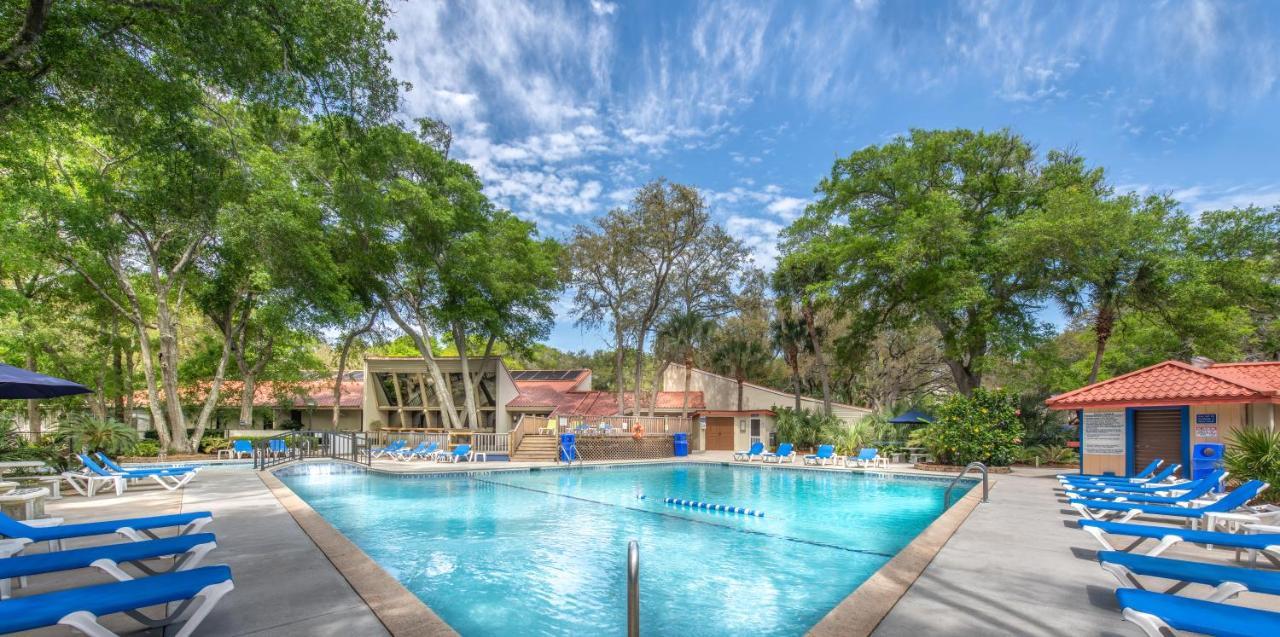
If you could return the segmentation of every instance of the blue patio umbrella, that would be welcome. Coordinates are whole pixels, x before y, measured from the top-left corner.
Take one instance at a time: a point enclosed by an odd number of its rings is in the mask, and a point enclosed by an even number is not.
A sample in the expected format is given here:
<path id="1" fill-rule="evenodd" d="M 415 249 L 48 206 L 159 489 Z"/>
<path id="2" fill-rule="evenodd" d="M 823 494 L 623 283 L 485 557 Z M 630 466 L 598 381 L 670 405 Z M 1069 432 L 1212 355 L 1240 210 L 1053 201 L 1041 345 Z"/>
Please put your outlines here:
<path id="1" fill-rule="evenodd" d="M 933 423 L 933 417 L 925 413 L 918 410 L 910 410 L 887 421 L 896 424 L 912 424 Z"/>
<path id="2" fill-rule="evenodd" d="M 89 389 L 79 384 L 66 380 L 41 374 L 24 369 L 0 363 L 0 399 L 26 399 L 49 398 L 86 393 L 92 393 Z"/>

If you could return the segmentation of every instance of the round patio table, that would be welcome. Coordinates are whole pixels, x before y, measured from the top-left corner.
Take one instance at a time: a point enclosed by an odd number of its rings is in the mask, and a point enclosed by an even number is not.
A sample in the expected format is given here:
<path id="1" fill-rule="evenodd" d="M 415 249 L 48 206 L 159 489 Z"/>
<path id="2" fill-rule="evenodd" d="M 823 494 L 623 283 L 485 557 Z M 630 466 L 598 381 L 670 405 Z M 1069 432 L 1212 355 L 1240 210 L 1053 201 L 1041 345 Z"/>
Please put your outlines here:
<path id="1" fill-rule="evenodd" d="M 28 468 L 32 469 L 45 467 L 46 463 L 42 461 L 7 461 L 3 462 L 0 462 L 0 477 L 11 470 Z"/>

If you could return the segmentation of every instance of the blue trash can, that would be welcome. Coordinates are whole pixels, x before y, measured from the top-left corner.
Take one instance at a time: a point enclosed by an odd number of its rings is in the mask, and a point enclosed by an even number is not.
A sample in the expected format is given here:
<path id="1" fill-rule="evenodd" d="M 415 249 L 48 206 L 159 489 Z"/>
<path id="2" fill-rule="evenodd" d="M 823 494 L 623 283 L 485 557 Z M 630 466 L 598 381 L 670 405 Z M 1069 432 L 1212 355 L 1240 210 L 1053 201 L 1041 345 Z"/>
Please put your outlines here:
<path id="1" fill-rule="evenodd" d="M 673 435 L 673 454 L 677 457 L 684 457 L 689 455 L 689 449 L 688 434 L 684 432 L 678 432 Z"/>
<path id="2" fill-rule="evenodd" d="M 1191 463 L 1191 479 L 1196 480 L 1204 477 L 1216 470 L 1222 468 L 1225 445 L 1220 443 L 1197 443 L 1193 448 Z M 1218 491 L 1222 490 L 1220 485 Z"/>
<path id="3" fill-rule="evenodd" d="M 560 441 L 559 458 L 561 462 L 571 462 L 576 460 L 576 437 L 574 433 L 565 433 L 560 435 Z"/>

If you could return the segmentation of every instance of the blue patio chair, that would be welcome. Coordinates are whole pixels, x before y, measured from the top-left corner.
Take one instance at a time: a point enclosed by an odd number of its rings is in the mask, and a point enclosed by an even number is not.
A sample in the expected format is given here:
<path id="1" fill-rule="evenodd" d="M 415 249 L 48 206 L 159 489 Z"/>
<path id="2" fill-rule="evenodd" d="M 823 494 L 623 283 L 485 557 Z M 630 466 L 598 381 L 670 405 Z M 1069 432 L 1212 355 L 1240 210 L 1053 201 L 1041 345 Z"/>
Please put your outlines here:
<path id="1" fill-rule="evenodd" d="M 372 450 L 371 457 L 375 459 L 384 455 L 388 455 L 396 452 L 407 445 L 407 441 L 402 439 L 403 440 L 397 440 L 386 446 L 378 449 Z"/>
<path id="2" fill-rule="evenodd" d="M 878 463 L 882 463 L 883 459 L 879 456 L 877 448 L 862 448 L 856 456 L 847 456 L 845 460 L 845 466 L 849 467 L 851 463 L 855 466 L 862 467 L 868 467 L 873 466 Z"/>
<path id="3" fill-rule="evenodd" d="M 1149 490 L 1145 493 L 1125 491 L 1121 492 L 1097 492 L 1068 490 L 1067 494 L 1072 497 L 1116 501 L 1137 502 L 1149 504 L 1177 504 L 1190 502 L 1208 496 L 1213 490 L 1217 489 L 1228 472 L 1221 470 L 1215 470 L 1203 479 L 1188 484 L 1186 489 L 1176 488 L 1160 491 Z M 1161 493 L 1175 493 L 1178 495 L 1158 495 Z"/>
<path id="4" fill-rule="evenodd" d="M 1063 483 L 1062 486 L 1065 491 L 1075 493 L 1092 495 L 1099 493 L 1119 494 L 1128 493 L 1155 495 L 1168 495 L 1173 492 L 1189 490 L 1198 486 L 1207 478 L 1211 478 L 1211 475 L 1204 478 L 1174 482 L 1166 482 L 1157 484 L 1141 483 L 1120 484 L 1116 483 Z M 1219 484 L 1215 486 L 1220 487 L 1225 475 L 1225 471 L 1221 477 L 1215 477 Z"/>
<path id="5" fill-rule="evenodd" d="M 834 445 L 819 445 L 816 454 L 804 455 L 803 460 L 804 464 L 823 465 L 830 464 L 834 464 L 836 455 L 835 457 Z"/>
<path id="6" fill-rule="evenodd" d="M 1067 479 L 1071 478 L 1078 479 L 1119 479 L 1123 480 L 1136 479 L 1140 480 L 1150 477 L 1162 463 L 1163 459 L 1157 458 L 1141 471 L 1131 477 L 1108 475 L 1065 474 L 1058 474 L 1056 477 L 1060 479 Z"/>
<path id="7" fill-rule="evenodd" d="M 463 459 L 470 461 L 473 459 L 470 445 L 466 444 L 460 444 L 453 449 L 451 453 L 440 456 L 441 460 L 456 463 Z"/>
<path id="8" fill-rule="evenodd" d="M 1276 571 L 1142 555 L 1115 551 L 1104 551 L 1097 554 L 1101 566 L 1118 579 L 1122 586 L 1148 590 L 1139 576 L 1169 580 L 1177 582 L 1164 592 L 1174 593 L 1191 583 L 1207 585 L 1215 588 L 1204 600 L 1216 602 L 1226 601 L 1245 591 L 1273 595 L 1280 594 L 1280 573 Z"/>
<path id="9" fill-rule="evenodd" d="M 388 454 L 392 458 L 399 461 L 407 461 L 416 456 L 427 451 L 428 444 L 425 441 L 420 443 L 411 449 L 403 448 Z"/>
<path id="10" fill-rule="evenodd" d="M 1146 479 L 1121 477 L 1113 478 L 1106 476 L 1083 476 L 1060 478 L 1060 483 L 1081 485 L 1096 484 L 1148 484 L 1155 485 L 1172 478 L 1176 471 L 1182 467 L 1175 463 L 1166 466 L 1158 473 Z"/>
<path id="11" fill-rule="evenodd" d="M 84 466 L 91 473 L 100 477 L 115 477 L 127 481 L 135 481 L 149 478 L 170 492 L 183 487 L 195 476 L 195 471 L 188 471 L 175 474 L 169 473 L 164 470 L 134 470 L 118 473 L 108 471 L 88 456 L 84 454 L 76 454 Z"/>
<path id="12" fill-rule="evenodd" d="M 748 450 L 735 452 L 733 458 L 734 460 L 749 461 L 753 458 L 760 457 L 764 454 L 764 443 L 758 441 L 753 443 Z"/>
<path id="13" fill-rule="evenodd" d="M 123 612 L 157 627 L 174 623 L 191 612 L 176 633 L 175 637 L 190 637 L 221 598 L 234 589 L 230 568 L 219 565 L 125 581 L 75 588 L 0 601 L 0 633 L 8 633 L 64 624 L 87 635 L 101 636 L 115 634 L 98 622 L 98 617 Z M 140 609 L 162 605 L 166 608 L 164 617 L 153 619 L 139 613 Z M 174 614 L 168 614 L 170 602 L 185 602 L 174 607 Z"/>
<path id="14" fill-rule="evenodd" d="M 180 466 L 153 468 L 127 468 L 123 467 L 101 452 L 93 454 L 106 468 L 113 472 L 127 474 L 183 475 L 199 471 L 202 467 L 194 466 Z"/>
<path id="15" fill-rule="evenodd" d="M 287 455 L 292 449 L 289 447 L 284 439 L 270 439 L 268 442 L 268 451 L 274 455 Z"/>
<path id="16" fill-rule="evenodd" d="M 213 519 L 211 512 L 193 512 L 168 515 L 132 518 L 53 526 L 34 526 L 15 520 L 0 511 L 0 536 L 16 540 L 23 544 L 39 542 L 51 542 L 56 549 L 61 549 L 61 540 L 96 536 L 117 534 L 134 541 L 142 541 L 148 539 L 159 539 L 152 530 L 179 526 L 178 535 L 196 534 Z"/>
<path id="17" fill-rule="evenodd" d="M 789 462 L 794 464 L 795 454 L 792 443 L 781 443 L 776 452 L 767 452 L 761 455 L 762 462 L 770 462 L 781 463 L 784 458 Z"/>
<path id="18" fill-rule="evenodd" d="M 31 576 L 94 567 L 122 582 L 134 578 L 119 567 L 122 563 L 132 564 L 146 575 L 187 570 L 197 567 L 202 559 L 216 547 L 215 536 L 209 532 L 153 540 L 149 540 L 11 557 L 0 559 L 0 599 L 9 599 L 11 592 L 11 579 L 16 578 L 23 580 Z M 143 561 L 169 556 L 176 558 L 165 570 L 157 571 Z"/>
<path id="19" fill-rule="evenodd" d="M 1150 637 L 1160 637 L 1180 631 L 1227 636 L 1247 636 L 1280 635 L 1280 613 L 1129 588 L 1121 588 L 1115 593 L 1125 619 L 1136 624 Z"/>
<path id="20" fill-rule="evenodd" d="M 1255 479 L 1241 485 L 1220 499 L 1199 507 L 1187 507 L 1137 503 L 1139 502 L 1117 502 L 1106 500 L 1071 498 L 1068 504 L 1089 519 L 1126 522 L 1139 515 L 1151 515 L 1175 517 L 1191 521 L 1205 520 L 1206 515 L 1214 513 L 1229 513 L 1243 506 L 1268 487 L 1267 483 Z"/>
<path id="21" fill-rule="evenodd" d="M 248 440 L 234 440 L 232 447 L 232 455 L 237 458 L 245 456 L 252 458 L 253 454 L 252 442 Z"/>
<path id="22" fill-rule="evenodd" d="M 1140 554 L 1148 556 L 1158 556 L 1173 546 L 1183 542 L 1202 544 L 1261 553 L 1280 567 L 1280 533 L 1237 534 L 1158 525 L 1109 522 L 1090 520 L 1078 520 L 1078 525 L 1097 540 L 1104 550 L 1132 552 L 1149 540 L 1157 540 L 1156 546 Z M 1105 536 L 1132 537 L 1137 539 L 1125 547 L 1119 549 Z"/>

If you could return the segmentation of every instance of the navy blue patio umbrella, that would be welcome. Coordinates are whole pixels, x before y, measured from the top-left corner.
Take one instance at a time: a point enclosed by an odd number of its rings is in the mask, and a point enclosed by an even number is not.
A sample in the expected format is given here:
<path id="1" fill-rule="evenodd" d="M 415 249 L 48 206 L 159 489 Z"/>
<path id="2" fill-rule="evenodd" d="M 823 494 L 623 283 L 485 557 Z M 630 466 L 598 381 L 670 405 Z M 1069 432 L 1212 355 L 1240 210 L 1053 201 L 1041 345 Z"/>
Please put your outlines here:
<path id="1" fill-rule="evenodd" d="M 77 383 L 0 363 L 0 399 L 26 399 L 49 398 L 86 393 L 91 393 L 91 390 Z"/>
<path id="2" fill-rule="evenodd" d="M 912 424 L 933 423 L 933 417 L 923 412 L 916 410 L 910 410 L 888 420 L 888 422 L 896 424 Z"/>

